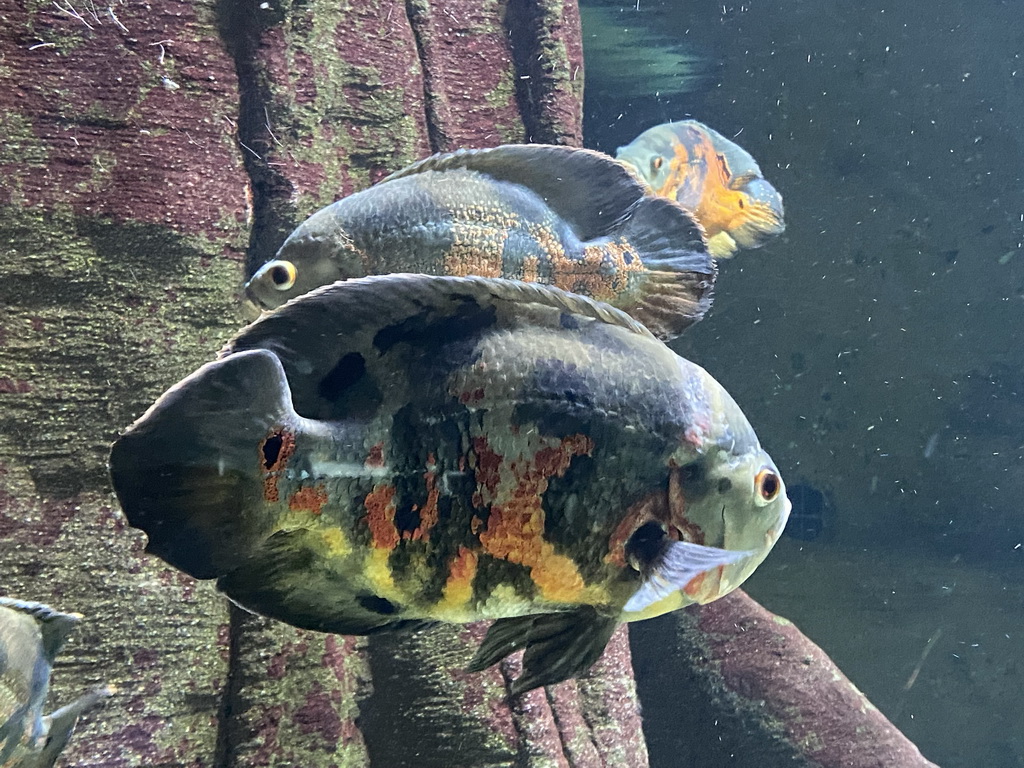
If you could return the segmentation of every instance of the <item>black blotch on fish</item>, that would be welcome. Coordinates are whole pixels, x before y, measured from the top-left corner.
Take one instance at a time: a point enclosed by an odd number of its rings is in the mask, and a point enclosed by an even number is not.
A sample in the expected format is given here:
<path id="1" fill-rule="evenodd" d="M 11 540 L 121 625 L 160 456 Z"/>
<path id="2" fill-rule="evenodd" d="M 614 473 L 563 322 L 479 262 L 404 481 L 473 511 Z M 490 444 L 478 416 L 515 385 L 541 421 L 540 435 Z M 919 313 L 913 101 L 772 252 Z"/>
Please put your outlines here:
<path id="1" fill-rule="evenodd" d="M 347 390 L 360 380 L 366 374 L 366 367 L 365 360 L 361 354 L 354 352 L 343 356 L 334 367 L 321 380 L 318 385 L 318 395 L 325 399 L 335 401 L 339 400 L 346 396 Z"/>
<path id="2" fill-rule="evenodd" d="M 578 317 L 568 313 L 561 313 L 559 320 L 560 327 L 567 330 L 576 330 L 581 327 L 581 323 Z"/>
<path id="3" fill-rule="evenodd" d="M 386 616 L 395 614 L 399 611 L 398 607 L 386 599 L 372 594 L 361 594 L 356 597 L 357 603 L 366 610 Z"/>
<path id="4" fill-rule="evenodd" d="M 425 356 L 442 347 L 450 347 L 453 340 L 474 339 L 478 334 L 495 325 L 496 311 L 494 306 L 481 307 L 472 297 L 465 297 L 452 315 L 426 317 L 414 316 L 380 329 L 374 337 L 373 343 L 375 348 L 383 354 L 391 350 L 396 344 L 405 343 L 418 350 Z"/>
<path id="5" fill-rule="evenodd" d="M 265 441 L 262 448 L 264 459 L 264 468 L 269 470 L 277 463 L 284 441 L 282 433 L 276 433 L 269 436 Z"/>
<path id="6" fill-rule="evenodd" d="M 394 522 L 399 534 L 405 533 L 410 534 L 420 526 L 421 522 L 421 517 L 419 511 L 419 504 L 404 503 L 395 510 Z"/>

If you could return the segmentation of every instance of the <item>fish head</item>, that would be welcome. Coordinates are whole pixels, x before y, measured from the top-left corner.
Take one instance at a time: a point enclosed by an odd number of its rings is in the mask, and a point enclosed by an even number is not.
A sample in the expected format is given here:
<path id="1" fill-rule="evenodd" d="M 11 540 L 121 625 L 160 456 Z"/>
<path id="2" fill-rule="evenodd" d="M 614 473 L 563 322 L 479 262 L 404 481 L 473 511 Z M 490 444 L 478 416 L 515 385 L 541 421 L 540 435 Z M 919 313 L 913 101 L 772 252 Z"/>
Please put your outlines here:
<path id="1" fill-rule="evenodd" d="M 641 585 L 624 606 L 623 620 L 630 621 L 659 615 L 693 603 L 705 604 L 724 596 L 742 584 L 763 561 L 781 535 L 791 510 L 780 471 L 759 443 L 751 425 L 730 395 L 704 370 L 680 358 L 680 365 L 701 394 L 693 423 L 683 431 L 678 449 L 668 458 L 666 494 L 633 518 L 634 532 L 624 547 L 628 563 L 642 575 Z"/>
<path id="2" fill-rule="evenodd" d="M 616 158 L 634 169 L 636 173 L 656 194 L 674 199 L 691 210 L 696 208 L 700 200 L 708 165 L 708 158 L 715 151 L 702 124 L 690 120 L 662 124 L 646 130 L 629 144 L 618 149 Z"/>
<path id="3" fill-rule="evenodd" d="M 735 219 L 728 228 L 729 233 L 739 246 L 745 248 L 756 248 L 785 231 L 783 202 L 781 195 L 772 184 L 762 178 L 747 178 L 736 192 L 742 196 L 743 204 Z"/>
<path id="4" fill-rule="evenodd" d="M 342 279 L 365 276 L 367 272 L 363 259 L 341 221 L 334 204 L 318 211 L 298 227 L 285 241 L 272 259 L 261 266 L 244 285 L 247 298 L 264 309 L 273 309 L 298 296 L 324 285 L 328 285 Z"/>

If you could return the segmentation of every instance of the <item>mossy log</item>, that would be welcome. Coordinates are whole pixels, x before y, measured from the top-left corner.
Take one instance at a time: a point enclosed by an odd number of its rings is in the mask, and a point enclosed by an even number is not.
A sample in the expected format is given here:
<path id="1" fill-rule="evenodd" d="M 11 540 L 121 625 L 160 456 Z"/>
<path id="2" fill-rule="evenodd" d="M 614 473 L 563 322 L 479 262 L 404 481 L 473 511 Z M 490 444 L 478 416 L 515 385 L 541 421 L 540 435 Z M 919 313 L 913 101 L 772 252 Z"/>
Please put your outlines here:
<path id="1" fill-rule="evenodd" d="M 212 356 L 242 323 L 238 291 L 248 266 L 264 260 L 303 216 L 436 149 L 534 139 L 580 142 L 581 47 L 574 3 L 506 2 L 363 0 L 359 2 L 175 2 L 102 6 L 73 0 L 54 5 L 2 0 L 0 38 L 1 204 L 5 267 L 0 296 L 0 590 L 88 615 L 59 663 L 54 683 L 57 701 L 101 681 L 116 684 L 119 694 L 85 721 L 66 755 L 77 766 L 396 766 L 387 756 L 400 732 L 398 717 L 418 695 L 432 699 L 436 732 L 459 735 L 462 765 L 482 765 L 474 749 L 494 755 L 493 765 L 645 765 L 624 632 L 612 647 L 618 657 L 588 679 L 508 704 L 507 669 L 478 677 L 460 674 L 481 628 L 429 633 L 367 641 L 306 633 L 231 609 L 221 595 L 143 554 L 144 538 L 126 527 L 111 495 L 105 468 L 108 445 L 163 389 Z"/>
<path id="2" fill-rule="evenodd" d="M 739 589 L 723 599 L 636 625 L 634 632 L 634 659 L 644 711 L 652 766 L 683 768 L 937 768 L 877 710 L 832 661 L 790 622 L 767 611 Z"/>

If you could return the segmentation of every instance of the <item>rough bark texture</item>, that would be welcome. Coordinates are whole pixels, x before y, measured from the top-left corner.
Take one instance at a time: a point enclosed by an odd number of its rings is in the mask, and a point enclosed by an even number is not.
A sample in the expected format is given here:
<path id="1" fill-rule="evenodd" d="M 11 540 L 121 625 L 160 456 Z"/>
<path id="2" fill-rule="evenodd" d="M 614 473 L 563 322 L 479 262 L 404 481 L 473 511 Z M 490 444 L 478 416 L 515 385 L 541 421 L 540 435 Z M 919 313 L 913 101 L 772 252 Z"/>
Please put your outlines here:
<path id="1" fill-rule="evenodd" d="M 107 5 L 0 0 L 0 204 L 5 263 L 0 299 L 0 591 L 88 614 L 57 666 L 54 685 L 57 702 L 101 681 L 116 684 L 119 694 L 87 718 L 66 754 L 68 764 L 84 766 L 379 766 L 418 765 L 644 766 L 646 762 L 624 631 L 618 634 L 603 664 L 588 679 L 508 702 L 509 666 L 473 677 L 460 672 L 482 634 L 481 627 L 448 628 L 412 635 L 361 640 L 305 633 L 231 609 L 217 593 L 143 554 L 144 538 L 125 527 L 110 493 L 104 464 L 110 440 L 170 384 L 212 356 L 242 322 L 237 290 L 246 272 L 273 252 L 288 231 L 310 212 L 434 150 L 526 139 L 579 143 L 581 45 L 574 4 L 519 3 L 515 19 L 504 2 L 384 0 L 249 3 L 234 0 Z"/>
<path id="2" fill-rule="evenodd" d="M 638 678 L 652 681 L 640 688 L 652 765 L 689 768 L 936 768 L 855 687 L 823 652 L 786 619 L 773 615 L 739 590 L 716 602 L 644 623 L 636 634 L 635 660 Z"/>

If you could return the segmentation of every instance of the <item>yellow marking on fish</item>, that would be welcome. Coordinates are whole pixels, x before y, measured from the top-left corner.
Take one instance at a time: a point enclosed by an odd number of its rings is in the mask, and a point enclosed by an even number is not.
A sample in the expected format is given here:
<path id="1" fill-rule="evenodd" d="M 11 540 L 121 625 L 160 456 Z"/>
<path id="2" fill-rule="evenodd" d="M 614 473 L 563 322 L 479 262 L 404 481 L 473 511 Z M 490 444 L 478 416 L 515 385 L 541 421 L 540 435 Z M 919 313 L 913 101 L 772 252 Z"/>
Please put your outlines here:
<path id="1" fill-rule="evenodd" d="M 450 276 L 462 276 L 473 275 L 485 277 L 502 277 L 502 256 L 510 227 L 504 222 L 498 221 L 495 226 L 483 225 L 473 222 L 452 222 L 453 245 L 444 253 L 443 274 Z"/>
<path id="2" fill-rule="evenodd" d="M 450 565 L 448 578 L 443 589 L 442 598 L 429 613 L 435 618 L 458 623 L 471 621 L 479 617 L 470 604 L 473 594 L 473 585 L 478 565 L 478 555 L 474 552 L 461 545 L 457 554 Z"/>
<path id="3" fill-rule="evenodd" d="M 364 561 L 363 572 L 372 592 L 378 596 L 400 605 L 404 604 L 404 597 L 399 590 L 394 580 L 393 574 L 389 564 L 390 550 L 373 547 L 369 552 Z"/>
<path id="4" fill-rule="evenodd" d="M 329 528 L 321 531 L 321 535 L 330 555 L 336 557 L 342 557 L 346 556 L 352 552 L 352 546 L 343 532 L 338 528 Z"/>
<path id="5" fill-rule="evenodd" d="M 546 255 L 553 269 L 560 262 L 568 261 L 561 241 L 548 223 L 544 222 L 527 222 L 525 228 L 528 235 L 537 242 L 541 249 Z"/>

